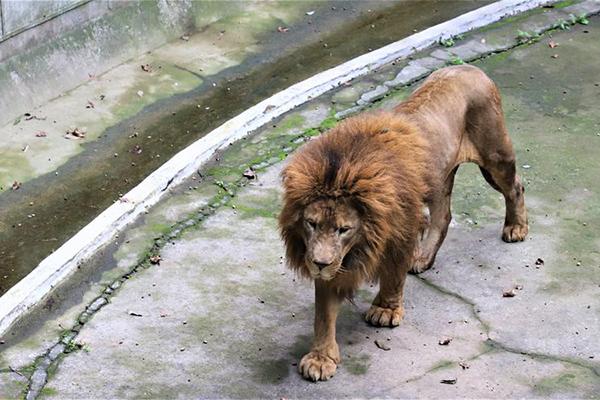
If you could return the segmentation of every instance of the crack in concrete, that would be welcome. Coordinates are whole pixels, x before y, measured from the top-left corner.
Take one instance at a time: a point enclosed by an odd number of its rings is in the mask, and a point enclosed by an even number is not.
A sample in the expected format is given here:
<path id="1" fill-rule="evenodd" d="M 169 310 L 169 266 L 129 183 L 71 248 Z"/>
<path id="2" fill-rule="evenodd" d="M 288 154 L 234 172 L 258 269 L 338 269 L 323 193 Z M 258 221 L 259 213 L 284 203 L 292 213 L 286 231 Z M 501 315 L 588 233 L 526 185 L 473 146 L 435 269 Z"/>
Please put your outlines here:
<path id="1" fill-rule="evenodd" d="M 489 323 L 483 320 L 479 313 L 477 306 L 477 304 L 473 302 L 459 294 L 439 286 L 433 283 L 422 276 L 416 274 L 416 278 L 429 287 L 441 293 L 455 298 L 461 302 L 466 304 L 470 306 L 471 314 L 483 328 L 485 335 L 489 340 L 489 335 L 491 328 Z"/>
<path id="2" fill-rule="evenodd" d="M 24 392 L 26 400 L 35 400 L 47 383 L 49 369 L 58 365 L 64 356 L 82 348 L 82 344 L 75 341 L 80 331 L 93 315 L 101 310 L 117 292 L 121 285 L 141 270 L 149 268 L 153 265 L 151 258 L 159 253 L 162 248 L 169 242 L 180 237 L 186 231 L 200 224 L 205 219 L 214 214 L 224 206 L 228 205 L 238 190 L 245 186 L 247 179 L 241 178 L 234 182 L 226 183 L 216 180 L 211 183 L 223 190 L 224 194 L 215 196 L 200 210 L 189 215 L 184 219 L 174 224 L 168 232 L 155 239 L 152 247 L 131 270 L 106 287 L 102 294 L 93 300 L 79 316 L 72 328 L 62 335 L 58 342 L 50 348 L 33 363 L 25 368 L 33 368 L 33 373 L 29 376 L 27 386 Z M 490 338 L 490 325 L 478 315 L 477 305 L 459 294 L 438 286 L 420 276 L 416 276 L 419 280 L 428 286 L 446 295 L 451 296 L 470 306 L 471 311 L 473 316 L 483 328 L 487 338 L 485 342 L 490 348 L 469 359 L 473 360 L 496 349 L 511 353 L 525 355 L 531 357 L 567 363 L 590 370 L 594 374 L 600 377 L 600 368 L 573 360 L 545 354 L 525 351 L 510 347 Z M 514 45 L 480 53 L 476 57 L 468 58 L 468 62 L 477 61 L 490 56 L 507 52 L 519 47 L 535 43 L 542 35 L 559 29 L 554 23 L 541 30 L 537 37 L 525 42 L 517 41 Z M 310 137 L 312 132 L 316 130 L 321 134 L 325 129 L 319 127 L 307 129 L 297 136 L 290 136 L 290 153 L 303 143 L 297 139 Z M 382 98 L 363 105 L 355 105 L 349 108 L 352 112 L 344 114 L 344 118 L 384 100 Z M 267 154 L 264 159 L 256 162 L 252 166 L 261 165 L 255 170 L 263 170 L 282 161 L 268 162 L 271 155 Z M 431 69 L 426 75 L 394 88 L 390 93 L 400 90 L 424 79 L 436 69 Z M 414 378 L 408 379 L 406 383 L 415 381 L 444 366 L 437 366 Z M 583 13 L 587 16 L 599 15 L 600 11 Z M 0 373 L 8 373 L 16 371 L 0 371 Z"/>
<path id="3" fill-rule="evenodd" d="M 516 354 L 525 355 L 534 359 L 539 359 L 559 362 L 573 365 L 590 371 L 596 376 L 600 378 L 600 366 L 598 366 L 575 360 L 575 359 L 567 357 L 563 357 L 519 349 L 505 345 L 494 339 L 488 338 L 486 341 L 486 345 L 488 345 L 492 348 L 506 352 Z"/>
<path id="4" fill-rule="evenodd" d="M 457 299 L 470 307 L 472 314 L 485 329 L 486 339 L 484 343 L 490 349 L 478 354 L 469 360 L 476 359 L 482 355 L 486 354 L 493 350 L 500 350 L 508 353 L 524 355 L 534 359 L 540 359 L 554 361 L 569 364 L 589 370 L 595 375 L 600 377 L 600 366 L 597 366 L 571 358 L 542 353 L 521 349 L 504 344 L 497 340 L 491 338 L 490 335 L 492 328 L 491 324 L 484 321 L 478 314 L 477 304 L 459 294 L 437 285 L 429 281 L 425 278 L 421 276 L 416 276 L 418 279 L 429 287 L 441 293 Z M 432 372 L 440 367 L 437 367 L 427 372 Z M 427 374 L 425 372 L 421 377 Z M 411 379 L 416 380 L 421 378 Z"/>

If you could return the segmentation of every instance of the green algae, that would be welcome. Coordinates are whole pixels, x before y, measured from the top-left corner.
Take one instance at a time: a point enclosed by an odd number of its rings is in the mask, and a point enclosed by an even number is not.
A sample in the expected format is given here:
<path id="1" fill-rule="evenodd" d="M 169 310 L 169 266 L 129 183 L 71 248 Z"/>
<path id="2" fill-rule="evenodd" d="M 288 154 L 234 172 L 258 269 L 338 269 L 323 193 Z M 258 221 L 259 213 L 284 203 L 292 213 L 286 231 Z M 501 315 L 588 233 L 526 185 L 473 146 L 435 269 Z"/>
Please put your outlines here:
<path id="1" fill-rule="evenodd" d="M 566 367 L 564 371 L 555 375 L 541 379 L 533 384 L 534 393 L 541 396 L 546 397 L 561 395 L 566 395 L 571 396 L 576 393 L 583 398 L 594 398 L 600 389 L 600 382 L 597 375 L 587 369 L 570 367 Z"/>
<path id="2" fill-rule="evenodd" d="M 578 0 L 562 0 L 564 1 L 559 1 L 555 3 L 552 4 L 552 7 L 556 9 L 559 9 L 567 7 L 575 4 L 579 2 Z"/>
<path id="3" fill-rule="evenodd" d="M 0 149 L 0 192 L 9 191 L 14 181 L 22 183 L 26 181 L 35 174 L 35 172 L 30 163 L 21 151 L 14 149 Z"/>
<path id="4" fill-rule="evenodd" d="M 369 371 L 370 365 L 371 355 L 364 353 L 359 354 L 351 356 L 349 355 L 344 358 L 342 365 L 344 369 L 353 375 L 364 375 Z"/>

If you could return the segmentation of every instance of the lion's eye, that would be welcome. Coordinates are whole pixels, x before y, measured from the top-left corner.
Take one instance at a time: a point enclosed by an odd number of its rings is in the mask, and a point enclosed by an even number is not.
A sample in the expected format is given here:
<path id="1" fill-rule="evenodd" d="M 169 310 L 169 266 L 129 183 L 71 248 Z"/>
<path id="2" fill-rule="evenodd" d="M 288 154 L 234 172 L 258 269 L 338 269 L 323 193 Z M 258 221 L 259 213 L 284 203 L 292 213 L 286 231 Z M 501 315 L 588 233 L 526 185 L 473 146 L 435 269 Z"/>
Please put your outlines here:
<path id="1" fill-rule="evenodd" d="M 340 235 L 345 233 L 351 230 L 353 228 L 349 227 L 345 226 L 346 227 L 339 227 L 337 231 L 339 235 L 340 233 Z"/>
<path id="2" fill-rule="evenodd" d="M 315 222 L 314 221 L 306 220 L 306 224 L 310 229 L 315 230 L 316 228 L 317 227 Z"/>

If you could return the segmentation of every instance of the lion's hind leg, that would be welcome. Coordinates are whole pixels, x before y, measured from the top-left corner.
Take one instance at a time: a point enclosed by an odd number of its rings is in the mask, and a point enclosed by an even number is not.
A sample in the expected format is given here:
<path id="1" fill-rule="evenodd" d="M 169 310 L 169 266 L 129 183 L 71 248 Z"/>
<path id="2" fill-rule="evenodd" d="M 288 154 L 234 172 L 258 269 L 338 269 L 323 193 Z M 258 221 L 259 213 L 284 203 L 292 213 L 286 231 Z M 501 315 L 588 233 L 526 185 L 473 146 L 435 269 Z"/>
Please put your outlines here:
<path id="1" fill-rule="evenodd" d="M 382 265 L 382 272 L 380 278 L 380 289 L 365 317 L 366 321 L 375 326 L 385 326 L 394 327 L 399 325 L 404 315 L 403 300 L 403 289 L 407 274 L 407 270 L 404 266 L 396 265 L 392 265 L 385 263 L 388 265 Z"/>
<path id="2" fill-rule="evenodd" d="M 518 175 L 516 173 L 516 168 L 513 156 L 509 160 L 498 162 L 488 164 L 481 168 L 482 173 L 487 182 L 495 189 L 504 195 L 505 200 L 506 210 L 505 221 L 502 234 L 502 239 L 506 242 L 516 242 L 524 240 L 528 232 L 528 223 L 524 197 L 525 190 Z"/>

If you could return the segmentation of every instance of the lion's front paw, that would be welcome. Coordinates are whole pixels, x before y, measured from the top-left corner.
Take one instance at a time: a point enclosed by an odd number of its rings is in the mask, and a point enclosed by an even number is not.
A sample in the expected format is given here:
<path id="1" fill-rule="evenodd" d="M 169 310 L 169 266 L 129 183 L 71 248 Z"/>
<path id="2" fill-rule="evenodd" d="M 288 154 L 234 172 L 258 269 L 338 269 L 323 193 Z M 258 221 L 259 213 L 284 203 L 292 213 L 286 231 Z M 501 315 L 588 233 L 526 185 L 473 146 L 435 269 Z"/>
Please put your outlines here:
<path id="1" fill-rule="evenodd" d="M 506 225 L 503 229 L 502 240 L 509 243 L 514 242 L 523 241 L 528 233 L 528 225 L 515 224 L 513 225 Z"/>
<path id="2" fill-rule="evenodd" d="M 402 306 L 395 308 L 385 308 L 374 305 L 372 305 L 366 314 L 365 318 L 367 322 L 368 322 L 375 326 L 385 326 L 394 327 L 399 325 L 404 315 L 404 311 Z"/>
<path id="3" fill-rule="evenodd" d="M 303 376 L 305 378 L 313 381 L 317 381 L 321 380 L 325 381 L 330 379 L 335 374 L 337 367 L 336 362 L 331 358 L 325 355 L 312 351 L 302 358 L 299 365 L 299 371 Z"/>

